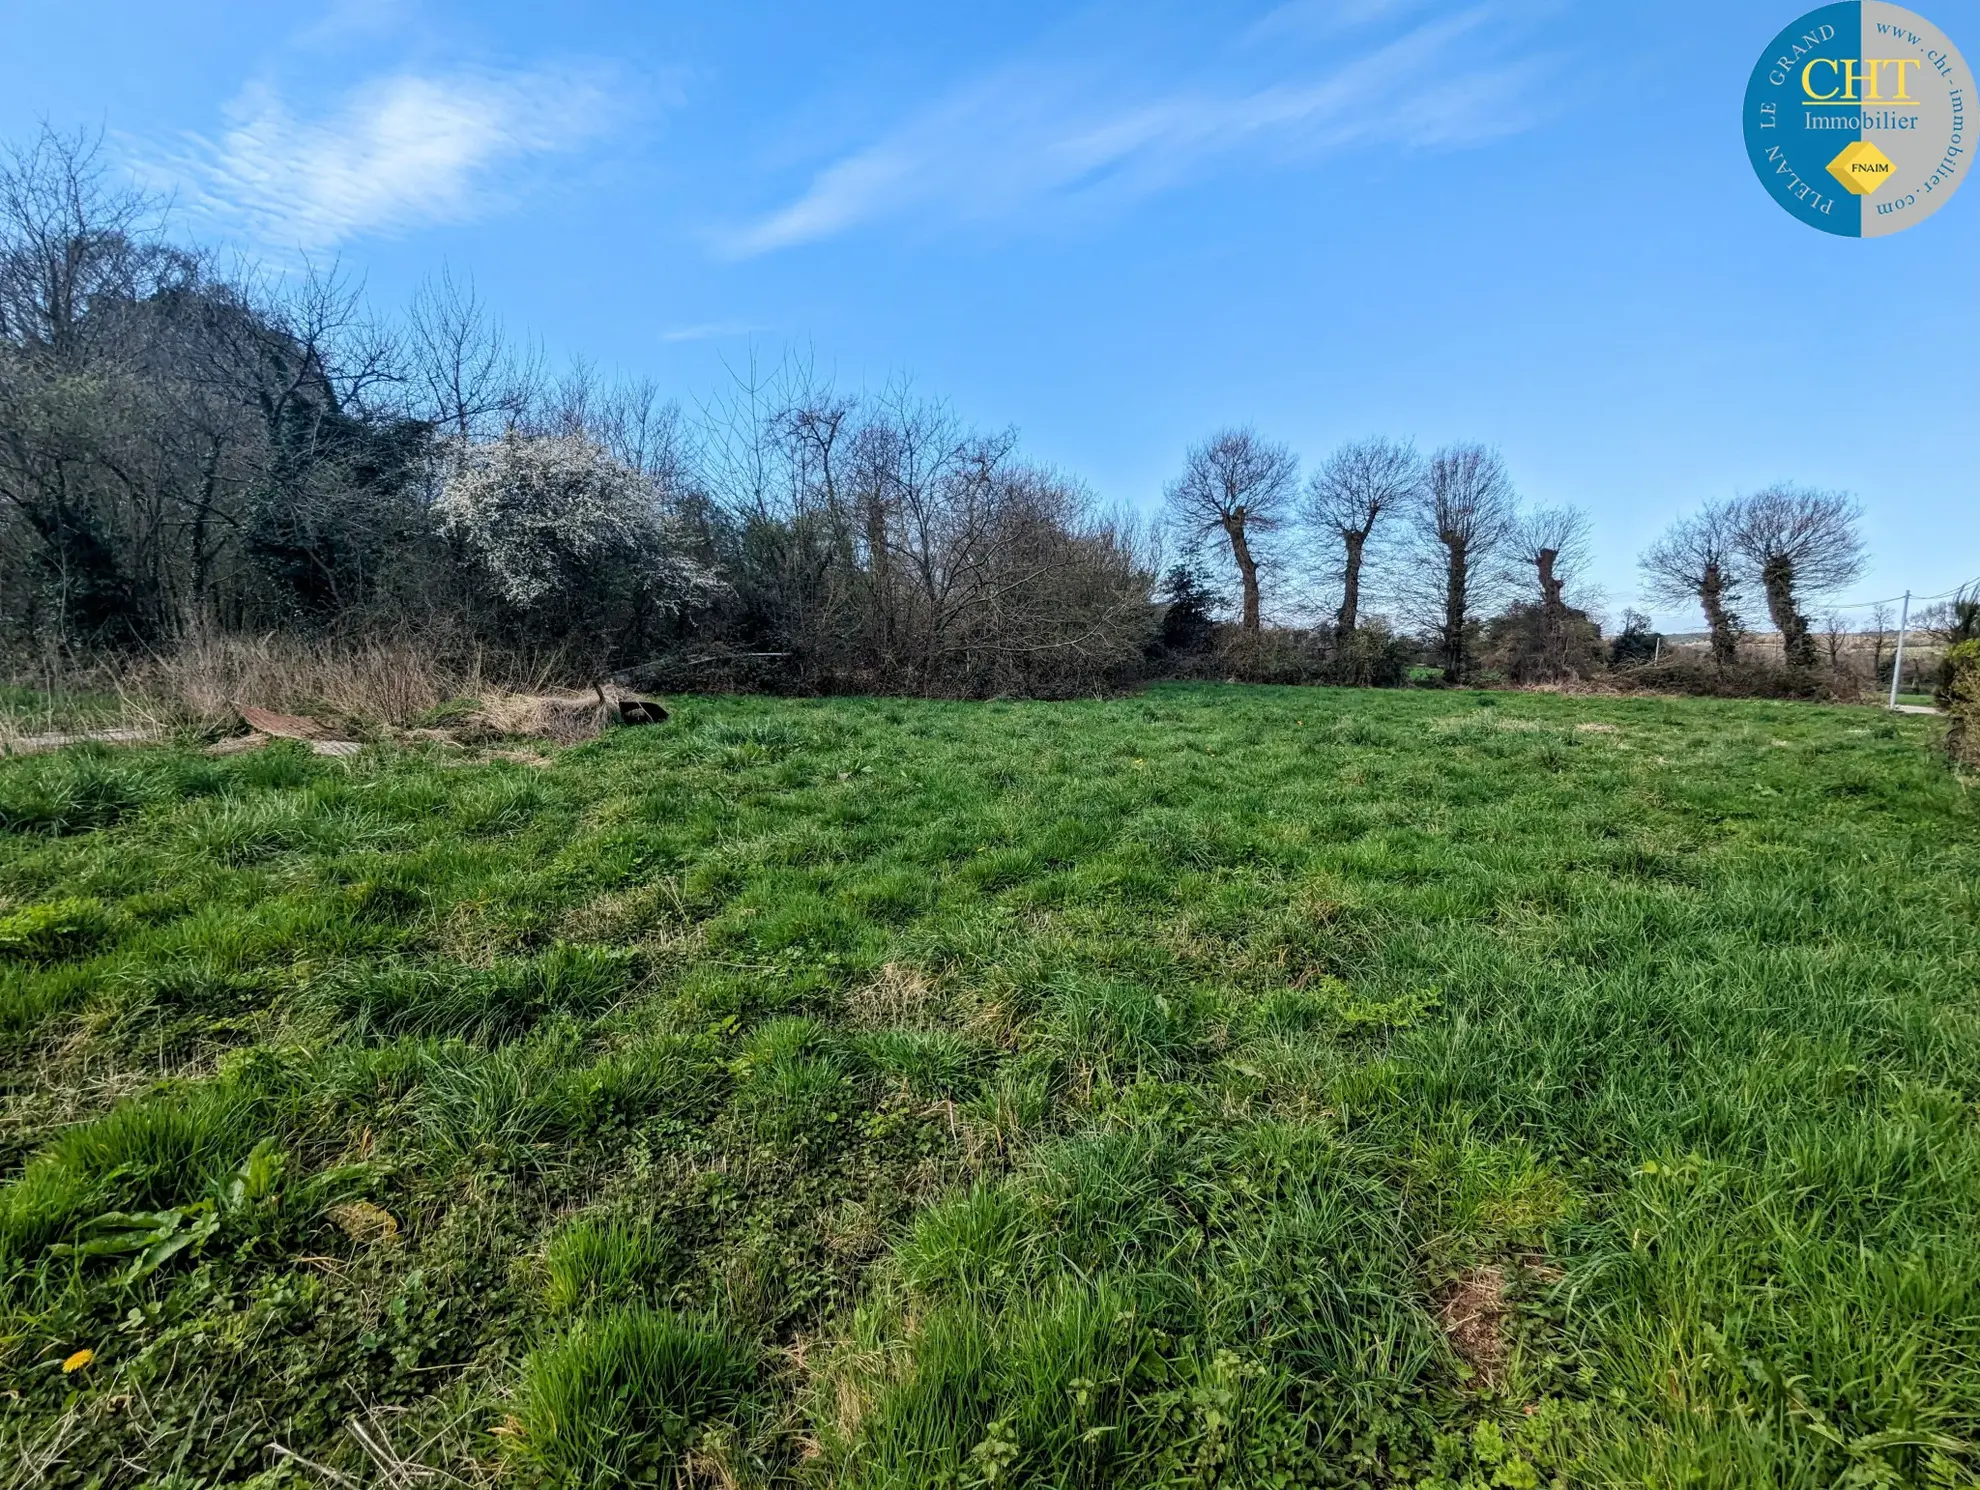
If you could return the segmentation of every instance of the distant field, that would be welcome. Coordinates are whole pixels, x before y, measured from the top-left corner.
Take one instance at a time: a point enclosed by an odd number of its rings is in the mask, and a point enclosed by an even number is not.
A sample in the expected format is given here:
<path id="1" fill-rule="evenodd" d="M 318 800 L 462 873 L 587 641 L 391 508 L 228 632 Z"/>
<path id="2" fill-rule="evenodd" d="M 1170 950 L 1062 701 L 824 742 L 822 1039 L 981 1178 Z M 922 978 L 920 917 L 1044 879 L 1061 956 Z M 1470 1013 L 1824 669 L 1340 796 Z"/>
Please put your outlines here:
<path id="1" fill-rule="evenodd" d="M 1201 686 L 1070 704 L 685 699 L 665 727 L 619 731 L 544 764 L 385 750 L 329 761 L 284 746 L 218 761 L 181 749 L 65 753 L 0 762 L 0 1486 L 805 1484 L 841 1486 L 1960 1486 L 1980 1472 L 1980 800 L 1934 754 L 1938 720 L 1787 704 Z"/>

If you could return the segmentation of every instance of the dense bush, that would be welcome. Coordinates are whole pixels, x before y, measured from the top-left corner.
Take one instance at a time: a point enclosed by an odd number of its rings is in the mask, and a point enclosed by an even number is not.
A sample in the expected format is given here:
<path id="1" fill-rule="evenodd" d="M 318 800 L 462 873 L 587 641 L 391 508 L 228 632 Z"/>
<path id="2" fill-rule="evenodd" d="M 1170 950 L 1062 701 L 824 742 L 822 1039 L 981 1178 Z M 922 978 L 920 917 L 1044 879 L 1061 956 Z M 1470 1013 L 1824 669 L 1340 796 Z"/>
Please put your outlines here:
<path id="1" fill-rule="evenodd" d="M 1952 710 L 1962 673 L 1967 665 L 1953 656 L 1965 644 L 1980 642 L 1980 589 L 1964 589 L 1945 604 L 1935 607 L 1921 618 L 1927 628 L 1946 650 L 1942 656 L 1935 691 L 1935 701 L 1940 708 Z"/>
<path id="2" fill-rule="evenodd" d="M 1856 679 L 1839 672 L 1784 667 L 1747 659 L 1721 666 L 1704 657 L 1674 653 L 1657 662 L 1620 670 L 1611 675 L 1613 685 L 1627 691 L 1681 694 L 1705 697 L 1797 699 L 1838 702 L 1854 700 L 1859 693 Z"/>
<path id="3" fill-rule="evenodd" d="M 1188 564 L 1177 564 L 1165 575 L 1161 597 L 1162 615 L 1151 657 L 1159 659 L 1182 659 L 1200 654 L 1209 647 L 1215 632 L 1215 616 L 1223 601 L 1209 586 L 1200 570 Z"/>
<path id="4" fill-rule="evenodd" d="M 1659 660 L 1662 637 L 1652 629 L 1650 617 L 1637 610 L 1625 610 L 1623 628 L 1610 640 L 1608 662 L 1611 668 L 1637 666 Z"/>
<path id="5" fill-rule="evenodd" d="M 1421 657 L 1421 648 L 1408 638 L 1394 634 L 1380 621 L 1365 621 L 1353 632 L 1342 636 L 1332 628 L 1264 627 L 1253 633 L 1223 622 L 1211 626 L 1206 642 L 1194 651 L 1161 657 L 1160 671 L 1178 677 L 1274 684 L 1400 687 L 1408 684 L 1411 666 Z"/>
<path id="6" fill-rule="evenodd" d="M 1605 670 L 1606 661 L 1600 628 L 1581 610 L 1564 606 L 1557 634 L 1550 635 L 1547 616 L 1541 604 L 1517 603 L 1488 623 L 1481 652 L 1484 665 L 1510 681 L 1522 683 L 1588 678 Z"/>
<path id="7" fill-rule="evenodd" d="M 1951 716 L 1947 746 L 1954 759 L 1970 766 L 1980 766 L 1980 639 L 1959 643 L 1948 649 L 1945 660 L 1946 678 L 1944 704 Z"/>

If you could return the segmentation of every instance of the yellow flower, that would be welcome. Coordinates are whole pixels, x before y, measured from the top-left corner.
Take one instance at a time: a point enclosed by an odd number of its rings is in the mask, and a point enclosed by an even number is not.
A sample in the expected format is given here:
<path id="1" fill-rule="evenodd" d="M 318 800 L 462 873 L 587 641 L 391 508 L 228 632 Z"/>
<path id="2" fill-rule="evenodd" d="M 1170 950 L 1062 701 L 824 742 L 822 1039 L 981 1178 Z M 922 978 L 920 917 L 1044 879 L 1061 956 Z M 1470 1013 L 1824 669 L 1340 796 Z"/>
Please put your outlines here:
<path id="1" fill-rule="evenodd" d="M 64 1374 L 72 1373 L 91 1364 L 94 1359 L 94 1351 L 85 1347 L 73 1353 L 62 1362 L 61 1368 Z"/>

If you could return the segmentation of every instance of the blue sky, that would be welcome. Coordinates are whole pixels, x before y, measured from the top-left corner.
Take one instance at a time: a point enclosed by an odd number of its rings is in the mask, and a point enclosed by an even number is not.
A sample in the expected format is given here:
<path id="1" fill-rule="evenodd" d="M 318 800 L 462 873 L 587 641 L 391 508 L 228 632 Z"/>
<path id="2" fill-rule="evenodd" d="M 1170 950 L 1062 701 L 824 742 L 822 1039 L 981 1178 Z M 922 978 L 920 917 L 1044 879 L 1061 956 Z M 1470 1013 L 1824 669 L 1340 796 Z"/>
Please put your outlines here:
<path id="1" fill-rule="evenodd" d="M 17 139 L 39 121 L 102 128 L 119 163 L 174 191 L 180 230 L 276 262 L 335 257 L 389 307 L 445 262 L 551 353 L 653 377 L 685 403 L 716 388 L 728 362 L 799 346 L 851 386 L 905 373 L 982 424 L 1017 426 L 1028 453 L 1082 476 L 1106 499 L 1149 506 L 1190 442 L 1223 423 L 1249 420 L 1314 462 L 1339 440 L 1370 433 L 1498 444 L 1527 500 L 1582 503 L 1595 515 L 1599 581 L 1613 613 L 1637 597 L 1635 555 L 1673 516 L 1698 502 L 1783 477 L 1858 493 L 1876 563 L 1853 598 L 1943 590 L 1980 574 L 1974 363 L 1980 344 L 1980 187 L 1911 232 L 1870 242 L 1808 230 L 1769 201 L 1746 163 L 1738 116 L 1749 68 L 1805 1 L 1666 4 L 1300 0 L 1278 3 L 700 5 L 333 0 L 327 5 L 0 3 L 0 131 Z M 1924 12 L 1980 57 L 1980 5 L 1927 0 Z"/>

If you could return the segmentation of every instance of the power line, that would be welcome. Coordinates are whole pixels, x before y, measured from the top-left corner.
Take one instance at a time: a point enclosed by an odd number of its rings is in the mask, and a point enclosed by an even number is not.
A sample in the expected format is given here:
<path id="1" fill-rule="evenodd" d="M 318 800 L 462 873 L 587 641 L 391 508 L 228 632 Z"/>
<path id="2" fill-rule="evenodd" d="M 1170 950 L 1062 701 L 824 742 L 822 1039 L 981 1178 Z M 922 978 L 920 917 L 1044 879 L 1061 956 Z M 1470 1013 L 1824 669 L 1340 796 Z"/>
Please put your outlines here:
<path id="1" fill-rule="evenodd" d="M 1926 596 L 1911 595 L 1909 599 L 1915 605 L 1962 595 L 1975 590 L 1980 590 L 1980 576 L 1967 583 L 1938 594 Z M 1844 604 L 1826 607 L 1830 610 L 1867 609 L 1880 605 L 1896 604 L 1907 598 L 1903 595 L 1896 595 L 1885 599 Z"/>

